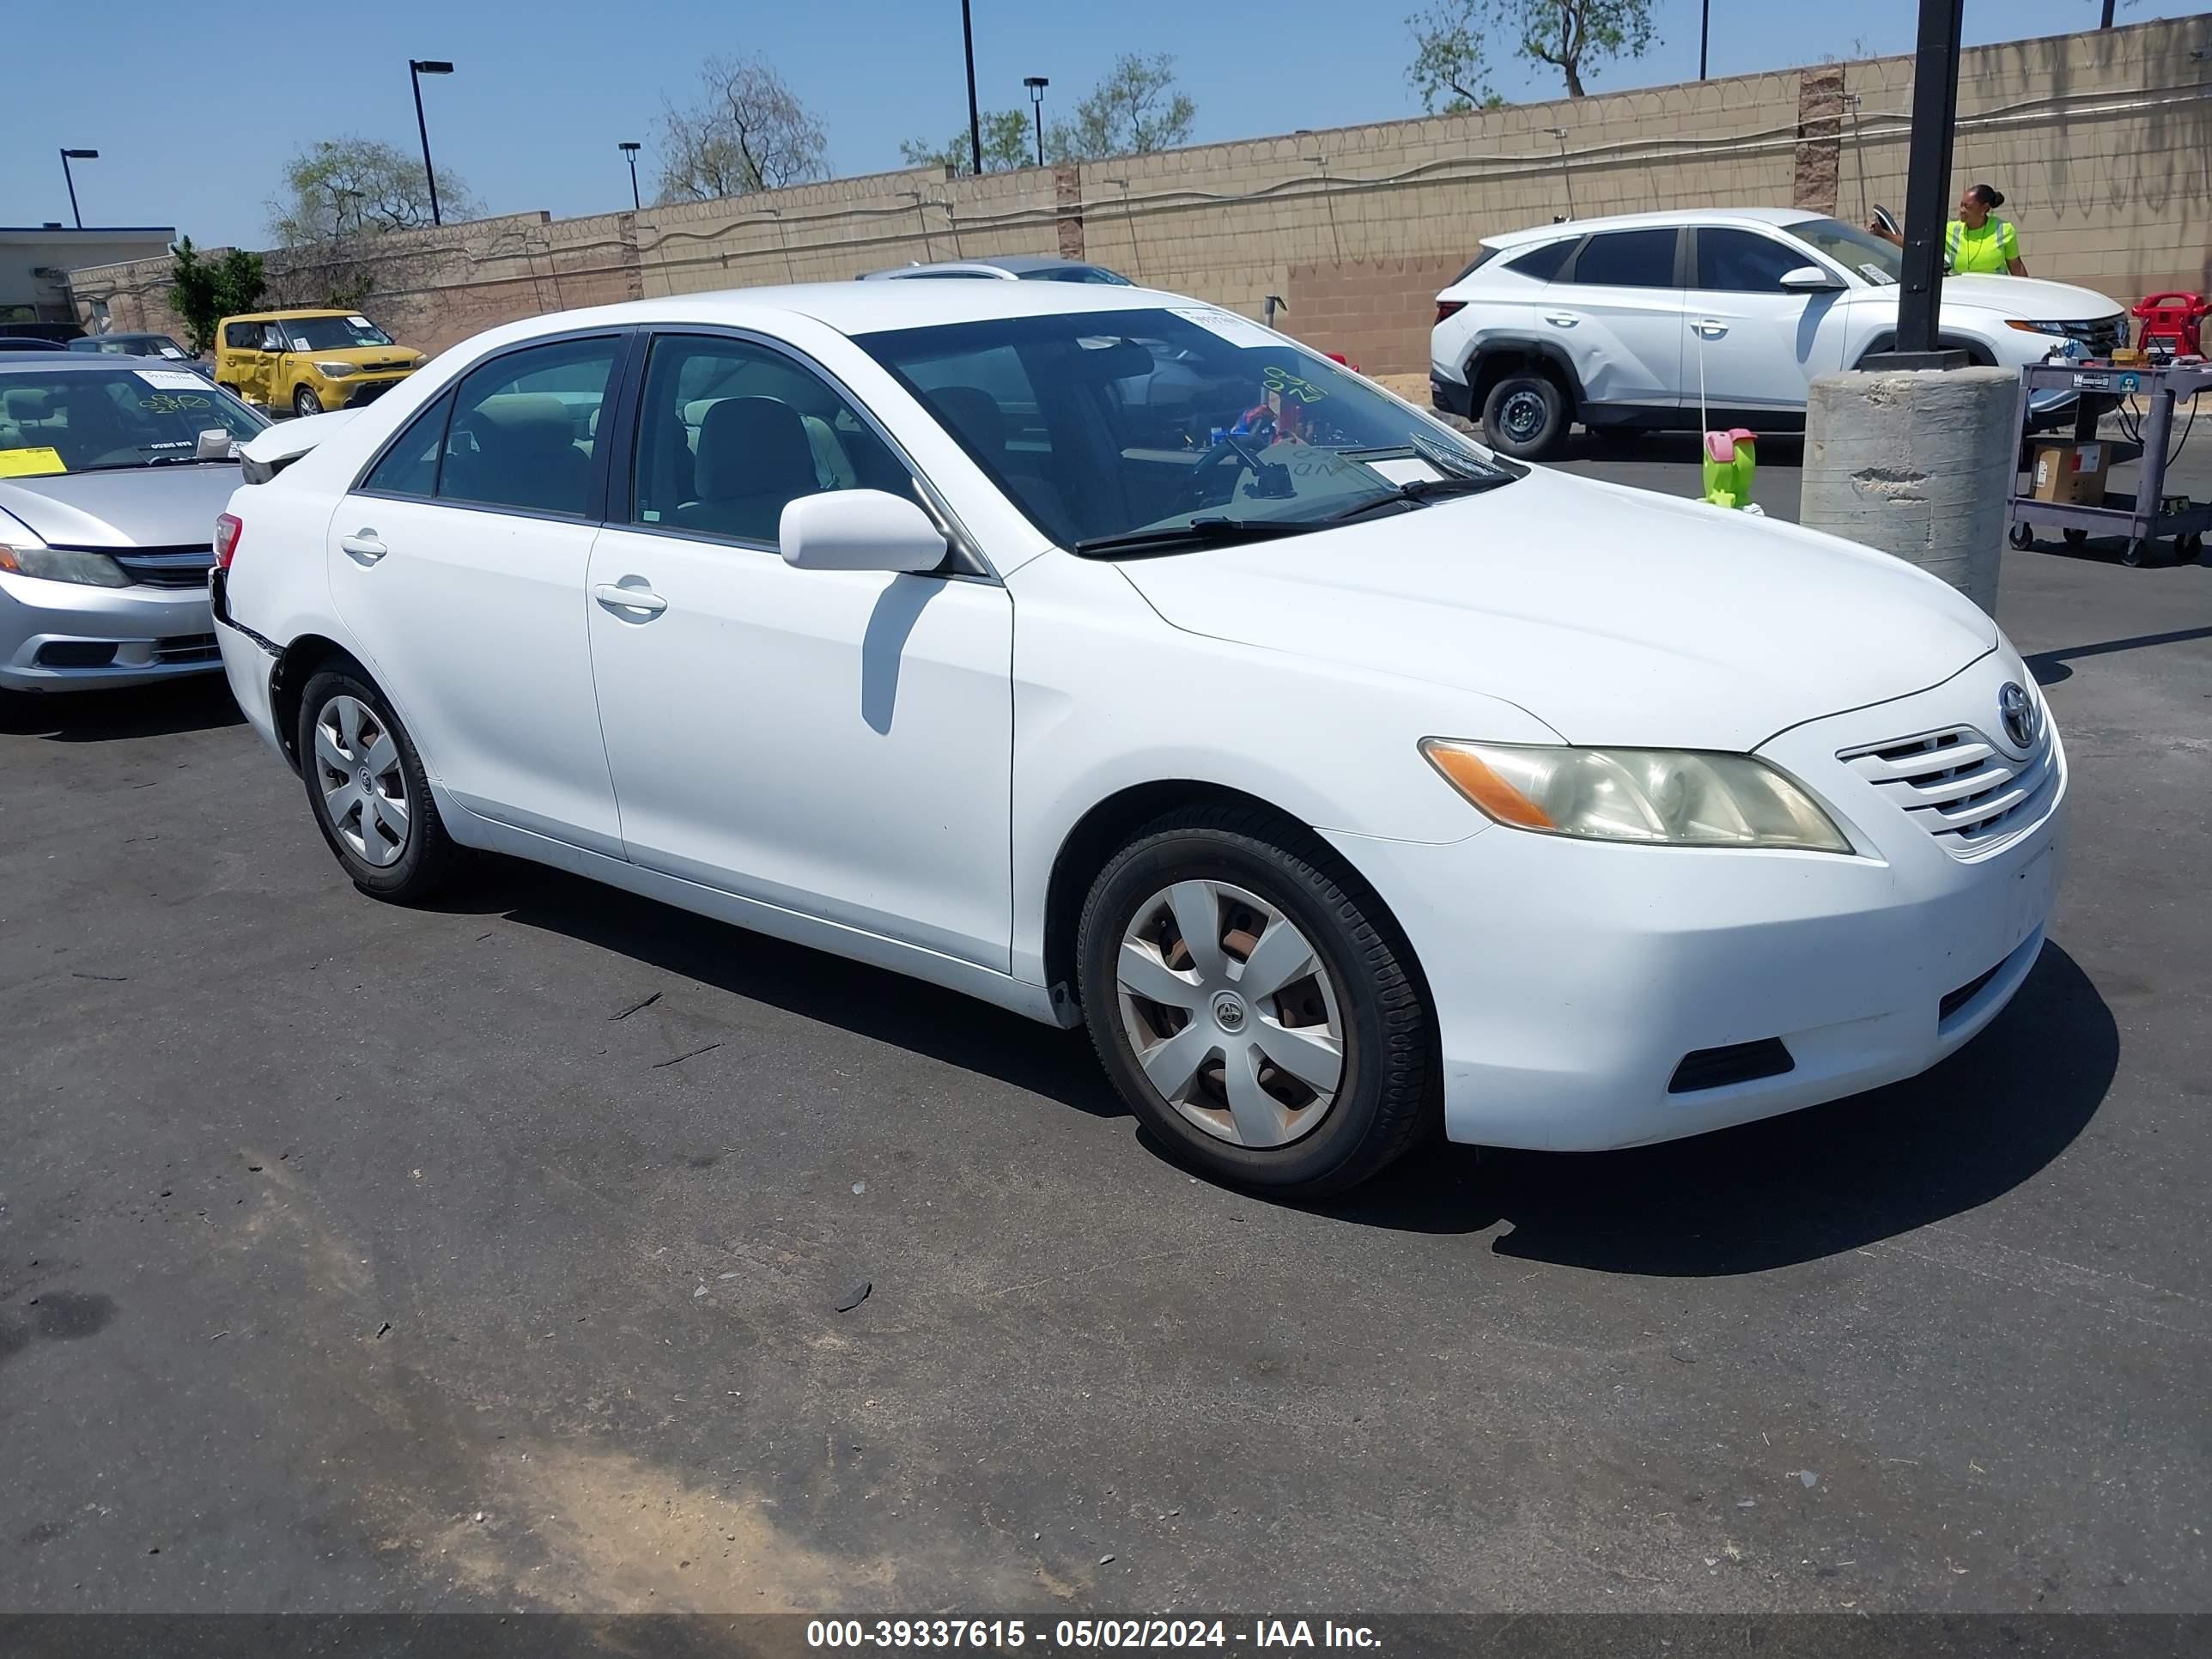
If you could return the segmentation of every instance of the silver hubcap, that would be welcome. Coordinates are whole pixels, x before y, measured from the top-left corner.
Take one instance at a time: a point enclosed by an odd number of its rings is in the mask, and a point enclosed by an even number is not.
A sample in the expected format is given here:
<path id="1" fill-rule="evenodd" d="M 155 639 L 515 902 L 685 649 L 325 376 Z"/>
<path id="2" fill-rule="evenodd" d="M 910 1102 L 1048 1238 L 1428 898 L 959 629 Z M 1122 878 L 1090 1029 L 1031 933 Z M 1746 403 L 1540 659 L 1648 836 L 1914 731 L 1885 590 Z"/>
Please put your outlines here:
<path id="1" fill-rule="evenodd" d="M 319 713 L 314 727 L 315 766 L 332 827 L 349 848 L 370 865 L 381 868 L 395 862 L 406 851 L 411 813 L 396 742 L 373 708 L 349 696 L 331 698 Z"/>
<path id="2" fill-rule="evenodd" d="M 1122 1030 L 1146 1077 L 1164 1102 L 1195 1127 L 1229 1143 L 1258 1150 L 1284 1146 L 1310 1133 L 1326 1115 L 1341 1085 L 1344 1063 L 1343 1027 L 1335 987 L 1310 943 L 1284 914 L 1249 891 L 1226 883 L 1192 879 L 1160 890 L 1139 907 L 1121 941 L 1117 967 L 1117 1010 Z"/>
<path id="3" fill-rule="evenodd" d="M 1524 441 L 1533 437 L 1542 428 L 1546 412 L 1543 401 L 1538 394 L 1528 391 L 1520 391 L 1510 395 L 1504 401 L 1500 410 L 1500 425 L 1514 440 Z"/>

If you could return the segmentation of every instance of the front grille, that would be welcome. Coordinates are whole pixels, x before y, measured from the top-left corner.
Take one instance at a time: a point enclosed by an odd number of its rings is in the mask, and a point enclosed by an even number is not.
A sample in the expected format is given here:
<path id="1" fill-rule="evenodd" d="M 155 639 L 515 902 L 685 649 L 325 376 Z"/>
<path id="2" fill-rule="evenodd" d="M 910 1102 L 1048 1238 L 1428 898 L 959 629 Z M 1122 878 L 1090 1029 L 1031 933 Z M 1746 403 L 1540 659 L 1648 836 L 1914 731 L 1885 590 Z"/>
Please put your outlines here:
<path id="1" fill-rule="evenodd" d="M 353 390 L 347 399 L 348 406 L 357 407 L 373 402 L 393 386 L 402 383 L 397 380 L 362 384 Z"/>
<path id="2" fill-rule="evenodd" d="M 173 665 L 210 662 L 219 660 L 220 652 L 216 635 L 209 634 L 163 638 L 155 641 L 152 653 L 153 660 L 158 664 Z"/>
<path id="3" fill-rule="evenodd" d="M 167 588 L 204 587 L 215 558 L 210 547 L 191 548 L 112 551 L 110 555 L 135 584 Z"/>
<path id="4" fill-rule="evenodd" d="M 2129 334 L 2125 313 L 2117 313 L 2104 318 L 2084 321 L 2066 321 L 2045 325 L 2047 328 L 2082 343 L 2093 357 L 2107 357 L 2113 350 L 2127 345 Z"/>
<path id="5" fill-rule="evenodd" d="M 2057 785 L 2057 767 L 2046 723 L 2033 754 L 2015 762 L 1973 727 L 1960 726 L 1839 752 L 1838 757 L 1957 858 L 1969 858 L 2002 844 L 2042 819 Z"/>

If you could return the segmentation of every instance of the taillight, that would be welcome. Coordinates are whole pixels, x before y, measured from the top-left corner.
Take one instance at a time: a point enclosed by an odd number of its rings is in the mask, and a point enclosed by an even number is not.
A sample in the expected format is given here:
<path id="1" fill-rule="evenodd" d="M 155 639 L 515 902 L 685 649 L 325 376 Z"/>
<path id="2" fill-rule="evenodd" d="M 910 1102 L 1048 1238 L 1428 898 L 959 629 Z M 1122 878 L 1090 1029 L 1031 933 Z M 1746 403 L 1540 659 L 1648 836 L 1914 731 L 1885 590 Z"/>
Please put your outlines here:
<path id="1" fill-rule="evenodd" d="M 224 512 L 216 518 L 214 547 L 216 568 L 227 573 L 231 568 L 242 532 L 242 521 L 234 515 Z"/>
<path id="2" fill-rule="evenodd" d="M 1466 301 L 1438 300 L 1436 306 L 1436 324 L 1441 324 L 1464 308 Z"/>

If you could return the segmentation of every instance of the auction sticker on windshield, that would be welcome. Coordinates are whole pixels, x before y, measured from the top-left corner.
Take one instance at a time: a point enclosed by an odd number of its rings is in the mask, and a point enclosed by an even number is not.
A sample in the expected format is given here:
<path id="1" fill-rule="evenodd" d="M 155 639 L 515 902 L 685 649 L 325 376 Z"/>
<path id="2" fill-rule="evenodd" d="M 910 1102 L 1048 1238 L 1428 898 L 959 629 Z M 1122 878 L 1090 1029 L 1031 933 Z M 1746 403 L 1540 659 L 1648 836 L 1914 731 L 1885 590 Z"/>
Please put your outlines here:
<path id="1" fill-rule="evenodd" d="M 190 371 L 181 370 L 143 369 L 133 371 L 143 382 L 158 390 L 176 391 L 206 392 L 209 384 L 204 378 Z"/>
<path id="2" fill-rule="evenodd" d="M 1285 337 L 1242 316 L 1215 307 L 1170 307 L 1173 313 L 1209 331 L 1227 343 L 1241 348 L 1259 347 L 1280 348 Z"/>
<path id="3" fill-rule="evenodd" d="M 67 469 L 57 450 L 49 447 L 0 449 L 0 477 L 41 476 L 65 472 Z"/>

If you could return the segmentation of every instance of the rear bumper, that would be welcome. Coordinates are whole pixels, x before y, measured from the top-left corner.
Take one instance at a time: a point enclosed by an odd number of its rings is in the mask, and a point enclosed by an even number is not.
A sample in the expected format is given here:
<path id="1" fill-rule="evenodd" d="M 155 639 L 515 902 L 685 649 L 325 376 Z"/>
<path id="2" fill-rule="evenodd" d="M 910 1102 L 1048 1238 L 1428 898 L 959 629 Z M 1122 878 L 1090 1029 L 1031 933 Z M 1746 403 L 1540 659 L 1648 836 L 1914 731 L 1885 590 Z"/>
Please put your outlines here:
<path id="1" fill-rule="evenodd" d="M 1432 370 L 1430 380 L 1432 406 L 1439 410 L 1469 419 L 1474 417 L 1471 390 L 1466 384 L 1449 380 Z"/>
<path id="2" fill-rule="evenodd" d="M 213 624 L 219 647 L 221 663 L 234 697 L 248 724 L 290 765 L 292 760 L 278 734 L 273 705 L 273 678 L 279 659 L 273 643 L 242 626 L 229 616 L 223 587 L 223 574 L 218 571 L 211 576 L 210 594 Z"/>
<path id="3" fill-rule="evenodd" d="M 56 693 L 131 686 L 215 672 L 219 667 L 207 594 L 199 588 L 98 587 L 0 574 L 0 688 L 23 692 Z"/>

